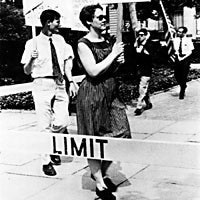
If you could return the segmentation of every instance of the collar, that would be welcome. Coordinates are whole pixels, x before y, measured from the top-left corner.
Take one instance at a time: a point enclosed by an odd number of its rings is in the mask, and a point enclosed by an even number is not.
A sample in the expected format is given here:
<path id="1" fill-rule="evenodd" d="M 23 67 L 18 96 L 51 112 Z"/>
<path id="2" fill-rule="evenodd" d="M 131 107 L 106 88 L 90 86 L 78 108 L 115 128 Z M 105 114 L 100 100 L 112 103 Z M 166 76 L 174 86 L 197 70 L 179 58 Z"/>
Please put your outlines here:
<path id="1" fill-rule="evenodd" d="M 183 38 L 182 36 L 182 40 L 183 40 L 187 37 L 185 35 Z M 180 39 L 181 41 L 181 37 L 177 37 Z"/>
<path id="2" fill-rule="evenodd" d="M 53 34 L 52 36 L 48 36 L 41 32 L 40 33 L 39 35 L 41 39 L 42 38 L 44 40 L 49 41 L 49 38 L 53 38 Z"/>

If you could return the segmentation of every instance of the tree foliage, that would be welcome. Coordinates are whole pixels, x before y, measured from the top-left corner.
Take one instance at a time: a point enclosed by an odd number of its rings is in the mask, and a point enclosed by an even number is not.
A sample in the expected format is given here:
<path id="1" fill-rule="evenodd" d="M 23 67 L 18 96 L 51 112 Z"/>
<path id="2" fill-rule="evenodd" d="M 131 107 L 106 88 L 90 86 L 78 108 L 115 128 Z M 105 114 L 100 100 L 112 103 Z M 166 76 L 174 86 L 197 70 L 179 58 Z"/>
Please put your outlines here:
<path id="1" fill-rule="evenodd" d="M 200 11 L 200 1 L 198 0 L 162 0 L 162 2 L 166 11 L 169 16 L 174 14 L 174 12 L 182 10 L 184 6 L 191 7 L 196 7 L 198 11 L 199 9 Z M 151 18 L 156 19 L 152 11 L 156 10 L 159 14 L 161 12 L 161 8 L 159 4 L 159 0 L 151 0 L 151 2 L 145 2 L 137 3 L 137 14 L 139 19 L 144 20 L 148 18 Z"/>
<path id="2" fill-rule="evenodd" d="M 29 35 L 29 31 L 28 29 L 25 25 L 25 20 L 24 18 L 22 9 L 17 8 L 13 5 L 11 5 L 4 3 L 0 3 L 0 39 L 7 40 L 27 40 L 27 39 Z"/>
<path id="3" fill-rule="evenodd" d="M 200 1 L 198 0 L 163 0 L 164 7 L 166 8 L 168 12 L 173 14 L 174 12 L 174 11 L 183 9 L 184 6 L 191 7 L 196 7 L 197 9 L 200 8 Z"/>

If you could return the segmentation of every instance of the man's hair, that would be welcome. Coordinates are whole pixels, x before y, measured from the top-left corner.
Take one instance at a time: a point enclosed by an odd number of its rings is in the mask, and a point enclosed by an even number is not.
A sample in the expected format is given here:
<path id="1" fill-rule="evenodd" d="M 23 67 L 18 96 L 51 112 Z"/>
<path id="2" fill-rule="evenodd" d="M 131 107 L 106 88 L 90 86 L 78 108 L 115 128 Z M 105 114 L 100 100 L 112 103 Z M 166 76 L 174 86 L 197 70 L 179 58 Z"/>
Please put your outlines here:
<path id="1" fill-rule="evenodd" d="M 90 5 L 83 7 L 80 13 L 79 18 L 83 25 L 88 29 L 89 29 L 90 25 L 86 22 L 92 22 L 93 18 L 94 18 L 94 14 L 96 10 L 96 9 L 100 9 L 103 10 L 102 6 L 100 4 L 96 4 L 94 5 Z"/>
<path id="2" fill-rule="evenodd" d="M 143 35 L 147 35 L 148 32 L 147 29 L 143 28 L 139 30 L 138 33 L 142 33 L 141 32 L 145 34 Z"/>
<path id="3" fill-rule="evenodd" d="M 188 30 L 187 27 L 182 26 L 178 28 L 178 30 L 181 29 L 183 29 L 183 33 L 187 33 Z"/>
<path id="4" fill-rule="evenodd" d="M 47 10 L 45 10 L 41 13 L 40 18 L 41 23 L 43 27 L 44 27 L 47 21 L 50 20 L 48 21 L 52 22 L 56 19 L 60 19 L 61 16 L 57 11 L 49 9 Z"/>

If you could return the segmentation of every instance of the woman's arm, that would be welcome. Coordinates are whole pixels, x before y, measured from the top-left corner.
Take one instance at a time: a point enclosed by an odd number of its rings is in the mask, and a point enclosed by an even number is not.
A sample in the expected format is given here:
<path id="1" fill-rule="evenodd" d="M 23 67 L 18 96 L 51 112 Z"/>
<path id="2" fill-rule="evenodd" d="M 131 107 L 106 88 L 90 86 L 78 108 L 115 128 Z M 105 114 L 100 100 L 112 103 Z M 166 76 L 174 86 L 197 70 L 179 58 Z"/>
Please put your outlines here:
<path id="1" fill-rule="evenodd" d="M 110 54 L 102 61 L 98 63 L 96 63 L 94 56 L 91 50 L 85 43 L 81 42 L 78 45 L 78 53 L 83 66 L 87 72 L 90 76 L 94 77 L 98 75 L 105 70 L 107 70 L 112 63 L 124 50 L 124 45 L 122 42 L 118 43 L 115 43 Z"/>

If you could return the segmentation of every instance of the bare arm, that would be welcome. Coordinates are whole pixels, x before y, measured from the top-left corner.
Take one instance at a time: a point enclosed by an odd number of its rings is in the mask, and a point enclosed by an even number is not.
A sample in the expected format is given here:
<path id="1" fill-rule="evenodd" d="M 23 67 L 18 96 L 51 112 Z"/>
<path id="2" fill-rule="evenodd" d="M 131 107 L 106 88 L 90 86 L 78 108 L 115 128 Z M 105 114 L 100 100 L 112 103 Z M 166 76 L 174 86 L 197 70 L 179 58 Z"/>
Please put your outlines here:
<path id="1" fill-rule="evenodd" d="M 182 57 L 181 58 L 178 54 L 178 58 L 180 62 L 181 61 L 185 59 L 191 55 L 192 53 L 192 51 L 189 52 L 185 55 Z"/>
<path id="2" fill-rule="evenodd" d="M 75 81 L 73 80 L 72 73 L 73 59 L 70 57 L 69 59 L 65 61 L 64 70 L 64 72 L 70 84 L 69 91 L 69 95 L 73 97 L 77 94 L 78 88 L 79 88 Z"/>
<path id="3" fill-rule="evenodd" d="M 29 62 L 24 65 L 24 70 L 25 74 L 29 75 L 30 73 L 31 75 L 32 69 L 32 68 L 34 61 L 38 56 L 38 51 L 37 50 L 33 50 L 30 58 Z"/>
<path id="4" fill-rule="evenodd" d="M 94 56 L 92 52 L 89 47 L 85 44 L 81 42 L 81 43 L 78 44 L 78 53 L 81 61 L 85 69 L 90 76 L 94 77 L 98 75 L 102 72 L 108 69 L 109 67 L 112 63 L 124 50 L 124 45 L 121 41 L 120 43 L 115 43 L 110 54 L 102 61 L 98 63 L 96 63 Z"/>

